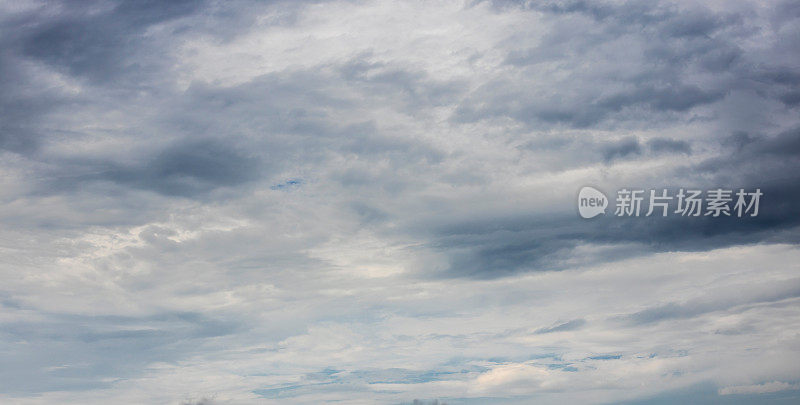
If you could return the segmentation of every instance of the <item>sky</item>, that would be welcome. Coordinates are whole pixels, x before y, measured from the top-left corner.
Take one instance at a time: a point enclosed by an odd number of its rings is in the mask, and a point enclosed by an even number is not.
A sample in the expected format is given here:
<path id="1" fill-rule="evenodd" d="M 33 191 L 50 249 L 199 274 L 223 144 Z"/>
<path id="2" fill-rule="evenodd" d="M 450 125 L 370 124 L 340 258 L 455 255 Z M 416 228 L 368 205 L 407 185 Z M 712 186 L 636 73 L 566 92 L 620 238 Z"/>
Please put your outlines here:
<path id="1" fill-rule="evenodd" d="M 794 1 L 596 1 L 139 1 L 105 0 L 57 1 L 0 0 L 0 402 L 7 404 L 532 404 L 797 403 L 800 399 L 800 67 L 800 4 Z M 582 186 L 596 187 L 613 201 L 617 190 L 740 189 L 763 191 L 757 217 L 615 216 L 612 210 L 591 220 L 579 217 L 576 198 Z"/>

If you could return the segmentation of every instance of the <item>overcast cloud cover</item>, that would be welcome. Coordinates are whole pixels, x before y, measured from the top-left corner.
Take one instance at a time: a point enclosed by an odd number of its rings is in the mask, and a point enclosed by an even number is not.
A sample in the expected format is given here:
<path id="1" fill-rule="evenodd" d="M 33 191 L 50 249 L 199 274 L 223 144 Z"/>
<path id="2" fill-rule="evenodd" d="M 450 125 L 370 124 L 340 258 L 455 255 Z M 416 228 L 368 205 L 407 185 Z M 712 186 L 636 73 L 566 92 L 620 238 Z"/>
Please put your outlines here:
<path id="1" fill-rule="evenodd" d="M 0 402 L 14 404 L 384 404 L 677 403 L 798 403 L 800 396 L 800 5 L 795 1 L 626 2 L 424 1 L 4 1 L 0 10 Z M 760 216 L 749 218 L 579 218 L 575 204 L 577 190 L 587 184 L 610 192 L 625 187 L 762 189 Z"/>

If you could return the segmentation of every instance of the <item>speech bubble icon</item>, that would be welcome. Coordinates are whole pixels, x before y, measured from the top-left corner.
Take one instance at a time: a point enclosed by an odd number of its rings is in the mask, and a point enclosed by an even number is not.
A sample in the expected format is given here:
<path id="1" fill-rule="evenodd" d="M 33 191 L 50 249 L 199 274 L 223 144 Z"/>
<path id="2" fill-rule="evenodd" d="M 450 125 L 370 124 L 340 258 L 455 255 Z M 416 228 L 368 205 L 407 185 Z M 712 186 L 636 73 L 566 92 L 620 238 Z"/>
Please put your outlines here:
<path id="1" fill-rule="evenodd" d="M 605 214 L 605 210 L 608 205 L 608 198 L 600 191 L 592 187 L 586 186 L 579 191 L 578 198 L 578 209 L 579 213 L 582 218 L 592 218 L 601 214 Z"/>

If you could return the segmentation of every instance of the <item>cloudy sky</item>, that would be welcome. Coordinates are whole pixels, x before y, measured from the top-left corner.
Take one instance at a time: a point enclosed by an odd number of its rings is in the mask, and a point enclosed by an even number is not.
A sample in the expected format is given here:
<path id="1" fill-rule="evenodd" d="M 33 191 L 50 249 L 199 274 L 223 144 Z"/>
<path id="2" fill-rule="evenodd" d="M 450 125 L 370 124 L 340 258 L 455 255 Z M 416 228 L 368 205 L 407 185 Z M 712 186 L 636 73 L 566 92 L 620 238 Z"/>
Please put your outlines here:
<path id="1" fill-rule="evenodd" d="M 12 404 L 407 404 L 722 403 L 797 403 L 800 396 L 800 6 L 794 1 L 627 2 L 423 1 L 2 1 L 0 14 L 0 402 Z M 759 189 L 764 193 L 757 217 L 578 217 L 575 196 L 587 184 L 612 194 L 618 189 Z"/>

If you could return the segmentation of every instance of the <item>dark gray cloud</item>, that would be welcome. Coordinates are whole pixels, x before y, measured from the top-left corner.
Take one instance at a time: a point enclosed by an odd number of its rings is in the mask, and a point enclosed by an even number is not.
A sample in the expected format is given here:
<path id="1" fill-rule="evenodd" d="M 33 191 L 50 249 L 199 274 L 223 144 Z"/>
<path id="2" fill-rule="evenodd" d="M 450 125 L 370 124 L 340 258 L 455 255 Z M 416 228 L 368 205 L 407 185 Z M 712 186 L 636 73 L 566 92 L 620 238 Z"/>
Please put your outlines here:
<path id="1" fill-rule="evenodd" d="M 793 243 L 800 241 L 796 228 L 799 224 L 800 210 L 796 203 L 800 195 L 795 176 L 784 172 L 788 161 L 774 160 L 766 153 L 760 158 L 774 162 L 774 171 L 764 171 L 758 176 L 747 176 L 747 166 L 739 173 L 735 169 L 739 156 L 732 156 L 724 160 L 727 164 L 718 169 L 717 184 L 727 184 L 730 189 L 744 188 L 750 192 L 759 187 L 765 195 L 761 198 L 759 215 L 755 217 L 682 217 L 674 213 L 667 217 L 617 217 L 613 215 L 615 192 L 606 190 L 611 202 L 606 215 L 587 221 L 570 212 L 543 216 L 534 213 L 505 216 L 487 214 L 479 220 L 465 221 L 436 219 L 427 223 L 432 247 L 446 253 L 451 262 L 446 276 L 489 278 L 508 275 L 520 271 L 559 270 L 575 264 L 576 260 L 585 263 L 594 263 L 652 252 L 675 251 L 701 251 L 733 245 L 764 242 Z M 585 257 L 576 256 L 576 247 L 584 244 L 600 244 L 609 248 Z M 774 142 L 780 144 L 788 140 L 780 139 L 752 143 L 750 148 L 769 150 Z M 706 183 L 687 185 L 705 190 L 717 187 L 712 180 Z M 668 185 L 649 188 L 668 188 L 669 195 L 677 195 L 677 189 Z M 647 209 L 645 200 L 641 214 L 645 214 Z M 762 171 L 770 166 L 764 163 Z"/>
<path id="2" fill-rule="evenodd" d="M 543 271 L 564 269 L 580 260 L 583 264 L 596 263 L 653 252 L 676 251 L 700 251 L 733 245 L 758 243 L 764 241 L 788 243 L 797 243 L 800 239 L 794 229 L 798 224 L 797 216 L 799 212 L 793 203 L 798 193 L 786 193 L 777 188 L 765 188 L 761 190 L 771 197 L 763 199 L 760 217 L 753 218 L 644 218 L 601 218 L 588 225 L 579 218 L 567 216 L 556 219 L 533 219 L 522 217 L 511 219 L 496 218 L 481 224 L 475 223 L 443 228 L 434 247 L 441 249 L 451 257 L 448 276 L 489 278 L 509 275 L 519 271 Z M 576 256 L 576 246 L 586 244 L 621 245 L 584 257 Z"/>
<path id="3" fill-rule="evenodd" d="M 163 83 L 158 77 L 172 64 L 165 51 L 169 45 L 145 34 L 148 28 L 197 13 L 205 2 L 189 0 L 165 3 L 145 1 L 111 1 L 55 2 L 27 9 L 3 18 L 0 28 L 2 54 L 0 60 L 3 93 L 0 97 L 0 109 L 4 118 L 0 128 L 0 148 L 29 154 L 36 149 L 42 139 L 58 133 L 52 126 L 42 125 L 50 114 L 94 102 L 92 98 L 67 92 L 35 73 L 34 65 L 40 62 L 57 74 L 61 74 L 81 85 L 99 85 L 116 91 L 115 97 L 126 97 L 127 91 L 146 92 L 158 92 Z"/>
<path id="4" fill-rule="evenodd" d="M 173 143 L 161 150 L 143 157 L 141 162 L 133 164 L 87 159 L 72 159 L 62 162 L 60 166 L 50 174 L 51 178 L 39 192 L 48 194 L 52 193 L 73 192 L 93 183 L 109 183 L 124 188 L 130 187 L 152 191 L 168 196 L 201 197 L 221 187 L 234 187 L 258 177 L 259 173 L 269 167 L 267 163 L 226 142 L 213 139 L 185 139 Z"/>
<path id="5" fill-rule="evenodd" d="M 221 142 L 210 140 L 190 140 L 170 146 L 139 167 L 112 167 L 98 175 L 98 180 L 106 180 L 121 184 L 153 190 L 166 195 L 188 196 L 210 191 L 218 187 L 227 187 L 236 186 L 258 175 L 259 163 L 256 159 Z"/>
<path id="6" fill-rule="evenodd" d="M 638 139 L 634 137 L 629 137 L 618 141 L 609 143 L 604 146 L 602 151 L 604 160 L 607 162 L 617 158 L 623 158 L 642 153 L 641 152 L 641 146 Z"/>
<path id="7" fill-rule="evenodd" d="M 70 4 L 50 5 L 60 9 L 52 18 L 44 20 L 28 17 L 30 23 L 20 26 L 19 44 L 22 54 L 42 61 L 58 69 L 64 69 L 71 75 L 93 81 L 107 82 L 122 77 L 141 83 L 145 75 L 153 73 L 154 67 L 150 64 L 168 62 L 163 58 L 144 57 L 138 52 L 148 38 L 144 35 L 147 29 L 156 24 L 193 14 L 203 5 L 204 1 L 192 0 L 184 0 L 164 3 L 156 1 L 124 1 L 116 2 L 88 1 L 78 5 Z"/>
<path id="8" fill-rule="evenodd" d="M 37 147 L 42 131 L 34 124 L 40 120 L 45 119 L 55 106 L 62 102 L 65 97 L 57 91 L 46 89 L 37 89 L 33 91 L 27 86 L 28 82 L 35 80 L 30 74 L 26 72 L 24 67 L 15 62 L 13 54 L 6 45 L 7 39 L 1 40 L 0 51 L 0 84 L 3 90 L 0 94 L 0 109 L 3 119 L 0 123 L 0 148 L 20 153 L 29 153 Z M 3 38 L 9 38 L 4 34 L 13 30 L 7 27 L 0 26 Z"/>
<path id="9" fill-rule="evenodd" d="M 689 142 L 685 141 L 677 140 L 666 138 L 653 138 L 648 141 L 647 145 L 650 151 L 656 154 L 668 153 L 687 154 L 685 155 L 691 154 L 691 147 Z"/>
<path id="10" fill-rule="evenodd" d="M 716 13 L 706 9 L 685 9 L 643 2 L 615 5 L 604 3 L 560 2 L 524 4 L 571 26 L 589 24 L 580 30 L 560 30 L 556 25 L 534 49 L 518 45 L 505 61 L 533 77 L 549 77 L 544 63 L 554 61 L 572 67 L 559 70 L 555 92 L 533 80 L 527 89 L 519 76 L 498 79 L 472 92 L 459 106 L 454 116 L 456 122 L 468 123 L 509 118 L 531 130 L 556 124 L 573 128 L 605 129 L 651 122 L 650 126 L 661 127 L 664 117 L 683 122 L 696 118 L 700 106 L 724 112 L 729 107 L 719 104 L 733 91 L 754 91 L 761 97 L 788 105 L 786 95 L 796 88 L 796 73 L 778 61 L 765 62 L 761 56 L 749 54 L 737 44 L 737 38 L 753 35 L 754 31 L 746 26 L 747 16 L 736 11 Z M 431 245 L 451 253 L 451 274 L 506 274 L 521 269 L 552 269 L 574 260 L 575 247 L 586 243 L 635 244 L 635 249 L 612 248 L 608 257 L 621 257 L 651 249 L 657 251 L 710 249 L 732 244 L 772 241 L 796 242 L 798 184 L 796 152 L 799 137 L 796 129 L 757 135 L 738 132 L 729 138 L 728 123 L 721 123 L 724 132 L 703 140 L 717 153 L 701 162 L 669 169 L 662 177 L 671 179 L 640 188 L 717 187 L 759 189 L 770 195 L 762 201 L 761 217 L 744 220 L 723 220 L 674 218 L 610 222 L 611 217 L 583 223 L 567 214 L 542 218 L 521 212 L 511 218 L 501 215 L 461 224 L 440 222 Z M 645 149 L 652 155 L 675 154 L 690 156 L 696 150 L 688 140 L 657 137 L 641 140 L 635 135 L 608 141 L 567 137 L 555 142 L 533 139 L 523 147 L 530 152 L 567 150 L 584 164 L 593 160 L 586 150 L 594 151 L 605 163 L 646 160 Z M 615 44 L 628 42 L 631 37 L 641 37 L 643 50 L 622 67 L 611 60 L 619 50 Z M 733 80 L 699 79 L 702 74 L 725 75 Z M 495 2 L 503 10 L 519 6 L 514 2 Z M 596 73 L 611 65 L 617 66 L 604 74 Z M 636 187 L 615 182 L 613 188 Z M 580 69 L 581 63 L 590 63 L 593 69 Z M 565 152 L 558 166 L 571 157 Z M 605 54 L 592 49 L 607 49 Z"/>
<path id="11" fill-rule="evenodd" d="M 460 104 L 454 117 L 459 123 L 507 117 L 533 127 L 544 125 L 561 125 L 578 128 L 615 126 L 633 120 L 660 121 L 664 115 L 678 117 L 674 113 L 685 112 L 719 101 L 733 89 L 755 86 L 766 92 L 774 92 L 770 84 L 749 80 L 762 61 L 749 59 L 737 44 L 737 38 L 753 34 L 744 25 L 745 17 L 737 12 L 717 13 L 698 7 L 687 9 L 647 2 L 628 2 L 623 4 L 576 2 L 522 3 L 524 8 L 538 11 L 559 21 L 539 44 L 531 48 L 525 48 L 525 38 L 518 38 L 506 61 L 531 76 L 550 78 L 560 91 L 548 92 L 545 88 L 520 86 L 516 78 L 500 79 L 476 90 Z M 696 80 L 695 75 L 709 73 L 729 75 L 734 80 Z M 623 50 L 632 37 L 642 41 L 635 54 L 625 54 Z M 542 64 L 553 62 L 571 66 L 555 74 Z M 791 75 L 772 73 L 780 81 L 790 80 Z M 617 65 L 612 58 L 626 58 L 626 64 Z M 517 2 L 494 2 L 513 8 Z M 600 73 L 606 66 L 617 66 L 606 74 Z M 784 93 L 773 98 L 788 97 Z"/>

